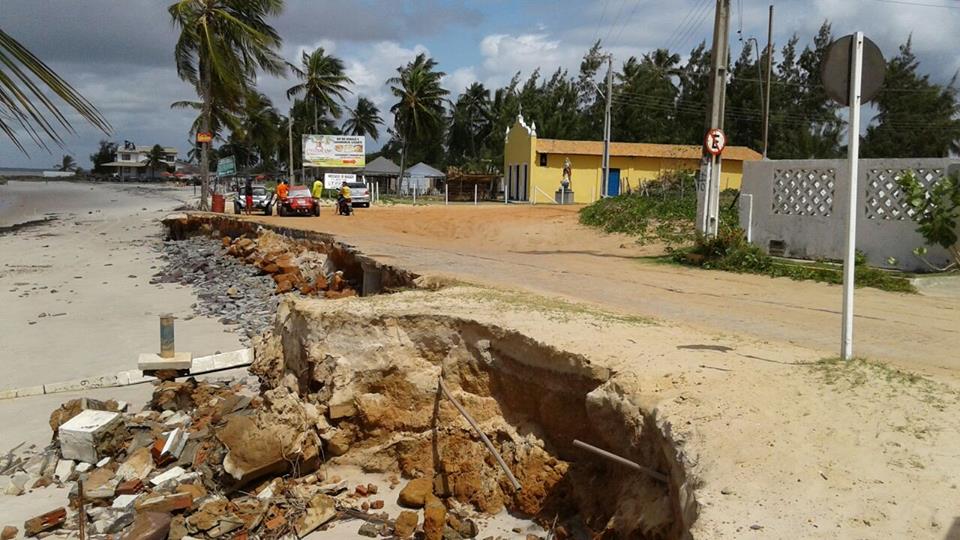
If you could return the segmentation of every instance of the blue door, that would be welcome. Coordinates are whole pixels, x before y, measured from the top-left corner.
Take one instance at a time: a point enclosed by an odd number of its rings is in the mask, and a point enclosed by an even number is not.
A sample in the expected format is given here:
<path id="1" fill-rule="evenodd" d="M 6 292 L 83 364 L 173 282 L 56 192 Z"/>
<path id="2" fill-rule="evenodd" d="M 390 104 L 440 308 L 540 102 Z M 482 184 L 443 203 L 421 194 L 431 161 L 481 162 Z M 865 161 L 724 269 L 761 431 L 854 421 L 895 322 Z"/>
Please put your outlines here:
<path id="1" fill-rule="evenodd" d="M 609 172 L 607 189 L 606 196 L 617 196 L 621 194 L 620 187 L 620 169 L 615 169 L 611 168 Z"/>

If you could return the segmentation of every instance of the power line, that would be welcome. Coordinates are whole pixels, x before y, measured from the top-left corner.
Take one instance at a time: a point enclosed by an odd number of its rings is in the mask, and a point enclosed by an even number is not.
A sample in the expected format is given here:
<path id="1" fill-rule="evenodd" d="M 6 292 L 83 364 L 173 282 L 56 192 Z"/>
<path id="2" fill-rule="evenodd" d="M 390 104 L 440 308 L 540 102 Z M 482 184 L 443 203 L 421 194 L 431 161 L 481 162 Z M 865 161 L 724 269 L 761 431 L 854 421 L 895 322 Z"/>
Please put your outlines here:
<path id="1" fill-rule="evenodd" d="M 905 0 L 874 0 L 874 1 L 883 3 L 903 5 L 923 7 L 930 7 L 952 9 L 960 9 L 960 5 L 954 5 L 934 4 L 923 2 L 913 2 Z"/>
<path id="2" fill-rule="evenodd" d="M 699 15 L 688 28 L 673 47 L 674 48 L 679 48 L 686 44 L 689 39 L 695 35 L 697 31 L 704 22 L 709 19 L 711 12 L 709 0 L 705 4 Z"/>
<path id="3" fill-rule="evenodd" d="M 702 19 L 702 15 L 705 11 L 708 12 L 710 0 L 699 0 L 699 4 L 695 3 L 692 7 L 687 16 L 675 30 L 667 41 L 667 50 L 673 49 L 675 46 L 679 46 L 687 33 L 691 25 L 696 25 L 698 19 Z"/>
<path id="4" fill-rule="evenodd" d="M 632 20 L 635 15 L 638 8 L 642 2 L 641 0 L 637 0 L 632 9 L 629 16 L 625 20 L 618 33 L 611 44 L 618 43 L 625 29 L 629 24 Z"/>

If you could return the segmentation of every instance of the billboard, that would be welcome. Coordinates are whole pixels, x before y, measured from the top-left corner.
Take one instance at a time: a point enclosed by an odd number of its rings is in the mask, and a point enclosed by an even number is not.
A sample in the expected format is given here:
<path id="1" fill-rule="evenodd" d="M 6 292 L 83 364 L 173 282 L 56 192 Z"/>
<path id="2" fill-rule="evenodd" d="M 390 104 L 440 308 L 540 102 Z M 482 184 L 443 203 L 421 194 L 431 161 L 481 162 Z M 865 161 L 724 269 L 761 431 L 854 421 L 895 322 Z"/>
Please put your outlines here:
<path id="1" fill-rule="evenodd" d="M 236 169 L 235 160 L 233 156 L 228 156 L 218 160 L 217 167 L 217 172 L 218 176 L 231 176 L 236 174 Z"/>
<path id="2" fill-rule="evenodd" d="M 303 134 L 303 166 L 333 168 L 357 168 L 365 166 L 365 136 L 329 135 L 311 135 Z"/>
<path id="3" fill-rule="evenodd" d="M 349 183 L 356 182 L 356 174 L 329 173 L 324 173 L 324 189 L 339 189 L 343 183 Z"/>

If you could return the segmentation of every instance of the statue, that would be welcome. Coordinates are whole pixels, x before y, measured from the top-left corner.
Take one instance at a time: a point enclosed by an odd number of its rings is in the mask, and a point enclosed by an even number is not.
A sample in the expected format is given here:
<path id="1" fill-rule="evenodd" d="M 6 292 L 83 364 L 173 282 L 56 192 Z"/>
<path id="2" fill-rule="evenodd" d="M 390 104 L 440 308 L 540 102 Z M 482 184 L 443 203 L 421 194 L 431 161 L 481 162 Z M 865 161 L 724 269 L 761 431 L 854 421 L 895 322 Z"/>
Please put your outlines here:
<path id="1" fill-rule="evenodd" d="M 563 166 L 561 185 L 564 190 L 569 189 L 571 181 L 571 164 L 569 158 L 565 158 Z"/>

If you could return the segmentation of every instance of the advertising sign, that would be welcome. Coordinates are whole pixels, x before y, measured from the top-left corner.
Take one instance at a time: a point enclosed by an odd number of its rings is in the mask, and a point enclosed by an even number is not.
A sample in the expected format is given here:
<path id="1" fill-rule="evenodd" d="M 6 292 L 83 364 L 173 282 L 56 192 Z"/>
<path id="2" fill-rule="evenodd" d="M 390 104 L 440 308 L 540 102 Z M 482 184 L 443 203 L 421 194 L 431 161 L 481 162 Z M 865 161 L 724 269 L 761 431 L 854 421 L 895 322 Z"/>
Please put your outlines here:
<path id="1" fill-rule="evenodd" d="M 236 175 L 236 170 L 235 159 L 232 155 L 218 160 L 217 168 L 217 172 L 218 176 L 227 176 Z"/>
<path id="2" fill-rule="evenodd" d="M 343 183 L 351 183 L 356 182 L 356 174 L 326 173 L 324 175 L 324 189 L 339 189 Z"/>
<path id="3" fill-rule="evenodd" d="M 305 135 L 303 137 L 303 162 L 305 166 L 333 168 L 356 168 L 365 166 L 365 136 L 329 135 Z"/>
<path id="4" fill-rule="evenodd" d="M 207 132 L 198 132 L 196 135 L 196 139 L 197 143 L 210 143 L 213 138 L 211 133 Z"/>

